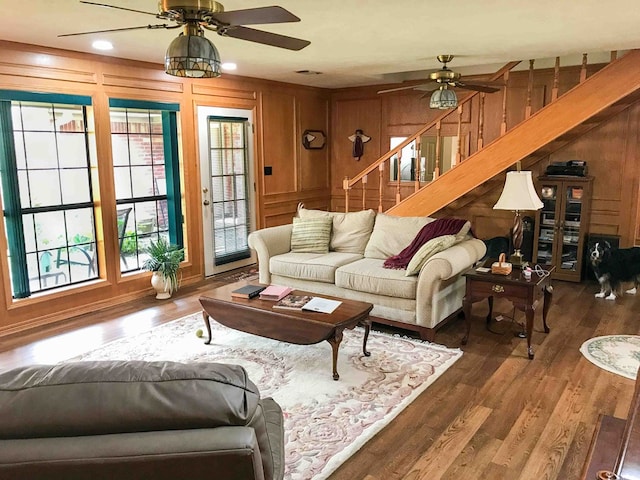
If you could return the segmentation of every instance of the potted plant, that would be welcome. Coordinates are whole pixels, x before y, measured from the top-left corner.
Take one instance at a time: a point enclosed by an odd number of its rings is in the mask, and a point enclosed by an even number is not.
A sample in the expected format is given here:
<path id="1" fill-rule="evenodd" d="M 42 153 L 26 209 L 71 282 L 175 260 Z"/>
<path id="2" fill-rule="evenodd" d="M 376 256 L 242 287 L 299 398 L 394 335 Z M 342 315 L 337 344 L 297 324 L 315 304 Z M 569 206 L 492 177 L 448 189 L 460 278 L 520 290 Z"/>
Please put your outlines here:
<path id="1" fill-rule="evenodd" d="M 142 266 L 144 270 L 154 272 L 150 282 L 157 293 L 156 299 L 165 299 L 170 298 L 173 292 L 178 290 L 179 283 L 178 276 L 179 265 L 184 256 L 184 249 L 176 245 L 168 243 L 164 238 L 160 237 L 156 242 L 152 241 L 145 251 L 149 256 L 144 262 Z"/>

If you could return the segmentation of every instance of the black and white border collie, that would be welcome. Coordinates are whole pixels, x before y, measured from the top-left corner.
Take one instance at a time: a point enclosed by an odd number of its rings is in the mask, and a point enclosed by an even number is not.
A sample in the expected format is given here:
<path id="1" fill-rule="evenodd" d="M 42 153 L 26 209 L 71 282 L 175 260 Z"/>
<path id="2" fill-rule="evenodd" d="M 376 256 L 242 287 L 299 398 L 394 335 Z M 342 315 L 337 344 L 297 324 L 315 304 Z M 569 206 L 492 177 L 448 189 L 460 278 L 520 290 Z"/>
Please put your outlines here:
<path id="1" fill-rule="evenodd" d="M 634 282 L 634 288 L 625 291 L 628 294 L 636 294 L 640 285 L 640 248 L 636 247 L 624 249 L 617 249 L 612 247 L 607 241 L 596 243 L 590 250 L 590 261 L 596 277 L 601 287 L 601 291 L 594 296 L 598 298 L 605 298 L 609 300 L 615 300 L 620 288 L 622 282 Z"/>

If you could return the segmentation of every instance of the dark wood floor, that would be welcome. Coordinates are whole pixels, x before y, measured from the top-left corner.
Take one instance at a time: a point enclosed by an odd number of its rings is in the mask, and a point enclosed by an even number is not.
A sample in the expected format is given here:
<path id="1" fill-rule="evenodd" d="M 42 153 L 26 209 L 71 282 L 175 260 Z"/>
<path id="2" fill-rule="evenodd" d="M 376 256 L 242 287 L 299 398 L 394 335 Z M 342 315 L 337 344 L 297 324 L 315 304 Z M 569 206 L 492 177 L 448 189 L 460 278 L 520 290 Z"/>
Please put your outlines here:
<path id="1" fill-rule="evenodd" d="M 623 297 L 615 301 L 595 299 L 592 294 L 598 290 L 596 283 L 575 284 L 555 281 L 553 303 L 549 315 L 550 334 L 542 333 L 540 314 L 536 316 L 533 339 L 535 360 L 527 360 L 525 340 L 513 336 L 521 327 L 507 319 L 493 325 L 496 334 L 484 329 L 485 302 L 474 305 L 471 337 L 462 358 L 383 430 L 331 476 L 329 480 L 415 480 L 419 479 L 562 480 L 578 478 L 599 413 L 626 418 L 635 382 L 595 367 L 581 356 L 579 346 L 590 337 L 617 333 L 638 334 L 640 330 L 640 295 Z M 0 340 L 0 370 L 31 363 L 56 362 L 124 336 L 137 335 L 153 326 L 199 311 L 198 296 L 221 284 L 211 280 L 181 290 L 171 301 L 158 302 L 151 297 L 115 308 L 72 319 L 53 328 Z M 455 320 L 438 334 L 435 341 L 451 347 L 458 347 L 464 328 L 462 320 Z M 493 311 L 509 316 L 513 313 L 508 303 L 497 301 Z M 523 314 L 516 311 L 516 322 L 523 320 Z"/>

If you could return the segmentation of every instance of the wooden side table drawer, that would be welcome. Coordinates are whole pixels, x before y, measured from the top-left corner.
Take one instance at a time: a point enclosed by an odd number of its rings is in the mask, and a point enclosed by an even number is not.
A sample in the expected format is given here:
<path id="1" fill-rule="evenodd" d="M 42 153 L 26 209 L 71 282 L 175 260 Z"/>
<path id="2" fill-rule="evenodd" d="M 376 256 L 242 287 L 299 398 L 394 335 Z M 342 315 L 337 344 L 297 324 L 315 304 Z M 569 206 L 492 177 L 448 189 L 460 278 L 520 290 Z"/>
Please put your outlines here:
<path id="1" fill-rule="evenodd" d="M 490 282 L 480 282 L 476 281 L 471 283 L 471 291 L 472 295 L 491 296 L 500 297 L 504 296 L 513 299 L 521 299 L 526 300 L 528 296 L 528 288 L 520 286 Z"/>

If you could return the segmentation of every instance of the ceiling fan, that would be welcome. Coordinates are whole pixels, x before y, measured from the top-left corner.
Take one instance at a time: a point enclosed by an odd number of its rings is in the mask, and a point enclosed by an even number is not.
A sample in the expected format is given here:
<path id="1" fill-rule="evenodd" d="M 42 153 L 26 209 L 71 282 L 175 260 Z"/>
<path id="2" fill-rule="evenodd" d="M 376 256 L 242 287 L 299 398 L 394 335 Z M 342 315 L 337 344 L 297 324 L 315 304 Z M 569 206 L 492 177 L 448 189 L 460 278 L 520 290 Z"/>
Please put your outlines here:
<path id="1" fill-rule="evenodd" d="M 441 90 L 445 90 L 449 87 L 452 87 L 489 93 L 493 93 L 499 91 L 500 84 L 493 82 L 479 82 L 477 81 L 469 82 L 461 80 L 462 74 L 453 71 L 447 67 L 447 63 L 453 61 L 454 55 L 438 55 L 436 59 L 444 65 L 441 69 L 430 74 L 428 82 L 414 85 L 383 90 L 376 92 L 379 94 L 392 92 L 411 89 L 426 91 Z"/>
<path id="2" fill-rule="evenodd" d="M 158 4 L 159 12 L 155 13 L 95 2 L 80 0 L 80 3 L 155 16 L 155 18 L 173 23 L 165 23 L 64 34 L 57 36 L 62 37 L 121 31 L 144 29 L 171 29 L 183 27 L 184 31 L 170 44 L 165 57 L 165 69 L 170 75 L 196 77 L 215 77 L 220 75 L 220 61 L 218 52 L 214 45 L 204 37 L 204 29 L 214 31 L 220 35 L 296 51 L 300 50 L 309 45 L 309 41 L 256 29 L 245 27 L 244 25 L 297 22 L 301 19 L 280 6 L 271 6 L 229 11 L 224 11 L 224 6 L 213 0 L 160 0 Z"/>

